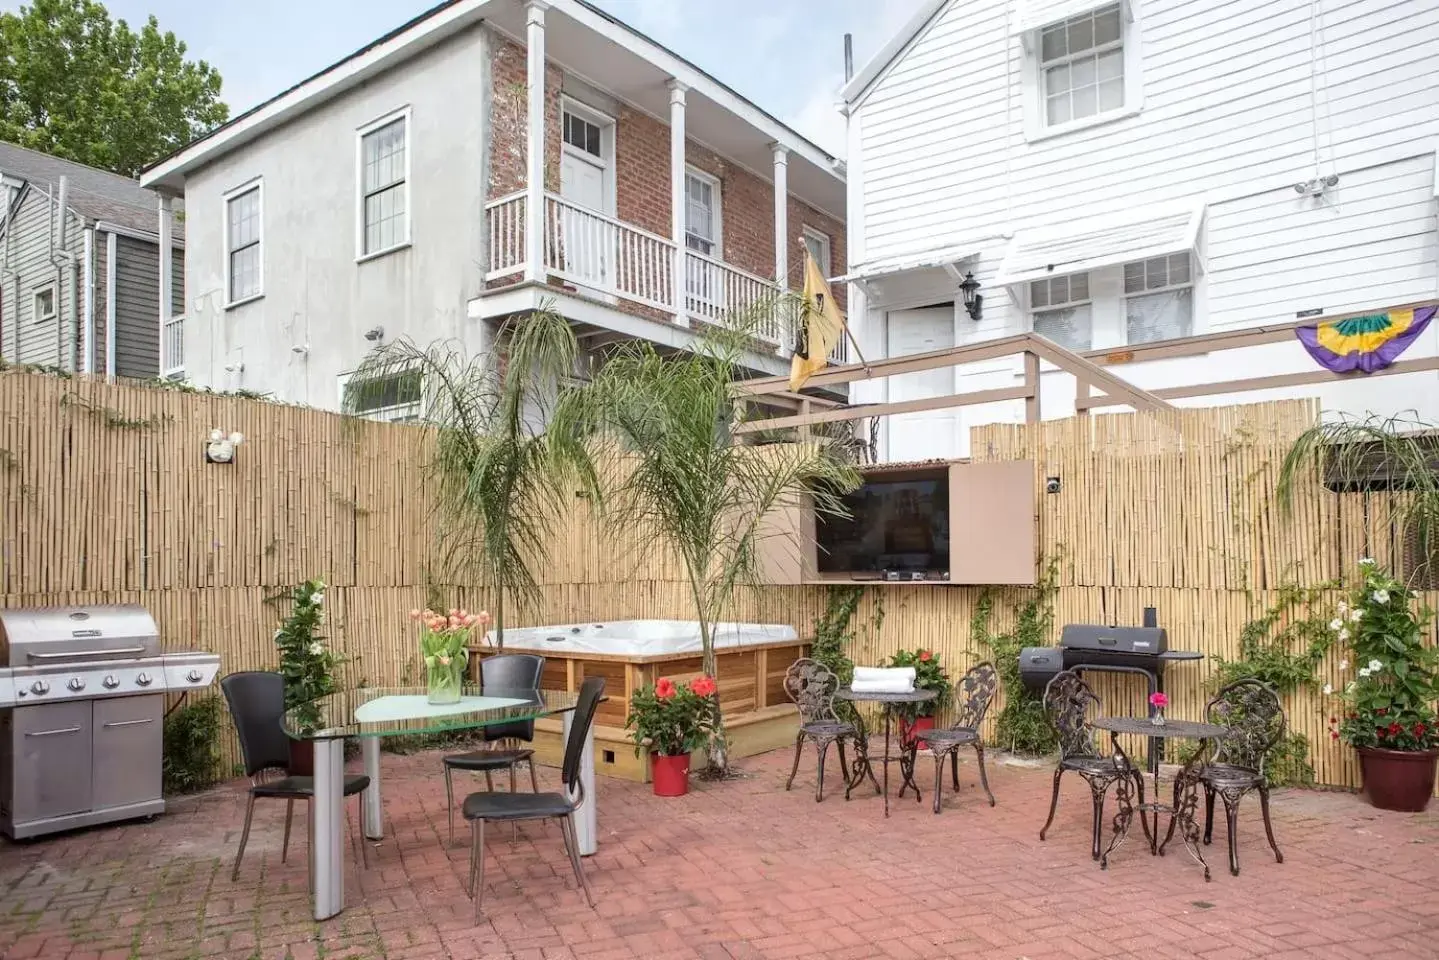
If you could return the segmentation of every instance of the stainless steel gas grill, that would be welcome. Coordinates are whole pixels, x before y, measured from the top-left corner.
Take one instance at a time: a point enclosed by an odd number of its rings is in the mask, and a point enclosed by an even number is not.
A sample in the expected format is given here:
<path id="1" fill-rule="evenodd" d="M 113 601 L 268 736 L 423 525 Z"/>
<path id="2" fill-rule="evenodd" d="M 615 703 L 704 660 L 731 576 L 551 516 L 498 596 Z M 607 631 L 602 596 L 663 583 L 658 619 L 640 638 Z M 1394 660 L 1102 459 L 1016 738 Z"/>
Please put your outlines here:
<path id="1" fill-rule="evenodd" d="M 162 813 L 162 743 L 165 694 L 205 688 L 213 681 L 220 665 L 218 655 L 203 653 L 162 654 L 156 623 L 141 606 L 115 605 L 0 610 L 0 832 L 17 839 L 118 820 Z"/>

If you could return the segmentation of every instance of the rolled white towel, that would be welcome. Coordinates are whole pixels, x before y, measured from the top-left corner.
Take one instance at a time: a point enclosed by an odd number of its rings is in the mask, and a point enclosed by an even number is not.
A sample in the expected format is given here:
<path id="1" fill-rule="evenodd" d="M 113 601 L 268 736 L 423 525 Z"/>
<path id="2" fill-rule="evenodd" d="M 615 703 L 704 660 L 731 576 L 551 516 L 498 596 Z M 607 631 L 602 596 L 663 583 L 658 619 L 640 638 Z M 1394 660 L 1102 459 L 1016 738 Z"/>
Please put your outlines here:
<path id="1" fill-rule="evenodd" d="M 914 682 L 909 679 L 897 678 L 884 680 L 854 680 L 851 684 L 851 690 L 858 693 L 909 693 L 914 691 Z"/>
<path id="2" fill-rule="evenodd" d="M 856 682 L 868 682 L 879 681 L 892 682 L 900 679 L 912 685 L 916 678 L 916 670 L 912 667 L 875 667 L 855 666 L 853 678 Z"/>

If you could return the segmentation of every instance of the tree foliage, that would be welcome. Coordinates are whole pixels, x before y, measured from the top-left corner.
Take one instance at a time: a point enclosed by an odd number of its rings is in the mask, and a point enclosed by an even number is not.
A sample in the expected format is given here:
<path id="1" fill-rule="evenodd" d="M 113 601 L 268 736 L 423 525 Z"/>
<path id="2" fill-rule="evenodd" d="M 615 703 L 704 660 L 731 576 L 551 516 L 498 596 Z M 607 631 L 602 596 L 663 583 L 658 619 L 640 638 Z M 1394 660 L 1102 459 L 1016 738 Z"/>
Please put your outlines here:
<path id="1" fill-rule="evenodd" d="M 94 0 L 38 0 L 0 16 L 0 139 L 131 177 L 149 164 L 227 120 L 229 111 L 221 96 L 221 75 L 206 62 L 186 59 L 187 46 L 171 32 L 162 32 L 154 15 L 136 32 L 123 20 L 112 20 L 105 7 Z"/>

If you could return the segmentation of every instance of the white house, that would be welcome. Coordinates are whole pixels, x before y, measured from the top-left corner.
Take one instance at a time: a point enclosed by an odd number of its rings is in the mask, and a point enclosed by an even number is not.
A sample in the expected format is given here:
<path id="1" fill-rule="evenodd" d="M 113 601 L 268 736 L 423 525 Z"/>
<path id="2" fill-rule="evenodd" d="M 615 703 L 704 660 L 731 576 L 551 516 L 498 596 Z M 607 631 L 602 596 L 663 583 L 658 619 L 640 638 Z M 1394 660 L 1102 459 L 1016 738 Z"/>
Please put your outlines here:
<path id="1" fill-rule="evenodd" d="M 572 322 L 592 356 L 617 339 L 644 338 L 670 349 L 686 349 L 704 324 L 721 324 L 799 280 L 801 241 L 839 272 L 845 262 L 843 164 L 722 83 L 584 0 L 449 0 L 145 170 L 141 181 L 167 198 L 184 197 L 187 214 L 186 298 L 169 317 L 165 368 L 217 389 L 248 389 L 319 407 L 338 407 L 350 376 L 375 344 L 405 335 L 422 346 L 449 339 L 474 352 L 488 349 L 497 322 L 551 303 Z M 746 366 L 775 374 L 788 368 L 787 332 L 775 323 L 759 328 Z M 396 382 L 376 414 L 399 419 L 417 414 L 413 383 Z"/>
<path id="2" fill-rule="evenodd" d="M 912 21 L 843 90 L 848 117 L 849 265 L 851 317 L 867 356 L 882 357 L 983 341 L 1030 330 L 1099 361 L 1142 388 L 1158 389 L 1318 369 L 1294 340 L 1189 357 L 1143 361 L 1143 344 L 1439 298 L 1439 236 L 1436 232 L 1436 147 L 1439 143 L 1439 76 L 1425 54 L 1439 38 L 1439 2 L 1415 0 L 925 0 Z M 1207 404 L 1317 395 L 1327 411 L 1439 418 L 1439 372 L 1433 371 L 1174 401 Z M 1021 401 L 893 416 L 881 436 L 881 456 L 899 461 L 966 453 L 969 425 L 1024 418 Z M 1012 387 L 1023 372 L 1017 359 L 1005 358 L 852 385 L 852 401 L 897 400 Z M 1074 412 L 1075 380 L 1065 372 L 1042 372 L 1042 416 L 1067 416 Z M 958 285 L 968 273 L 982 285 L 978 321 L 960 303 Z M 1439 356 L 1438 320 L 1406 352 L 1404 359 Z"/>

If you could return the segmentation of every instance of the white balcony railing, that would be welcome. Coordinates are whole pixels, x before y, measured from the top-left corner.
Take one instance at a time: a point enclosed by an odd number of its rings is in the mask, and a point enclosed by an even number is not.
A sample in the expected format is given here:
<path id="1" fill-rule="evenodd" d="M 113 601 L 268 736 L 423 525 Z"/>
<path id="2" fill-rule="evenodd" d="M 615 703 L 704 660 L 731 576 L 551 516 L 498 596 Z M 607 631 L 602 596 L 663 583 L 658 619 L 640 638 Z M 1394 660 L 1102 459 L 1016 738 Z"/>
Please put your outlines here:
<path id="1" fill-rule="evenodd" d="M 184 315 L 170 317 L 162 326 L 160 348 L 160 373 L 165 378 L 183 378 L 185 365 L 184 348 Z"/>
<path id="2" fill-rule="evenodd" d="M 760 339 L 777 346 L 781 343 L 783 325 L 779 309 L 758 310 L 765 301 L 772 301 L 779 295 L 776 284 L 693 250 L 686 250 L 686 310 L 690 315 L 714 324 L 722 324 L 730 318 L 754 325 L 753 333 Z"/>
<path id="3" fill-rule="evenodd" d="M 666 311 L 673 311 L 673 243 L 662 237 L 552 195 L 547 195 L 545 259 L 547 272 L 581 286 Z"/>
<path id="4" fill-rule="evenodd" d="M 485 280 L 494 280 L 523 271 L 526 257 L 525 242 L 525 224 L 526 196 L 522 191 L 486 203 L 489 239 L 489 263 Z"/>

